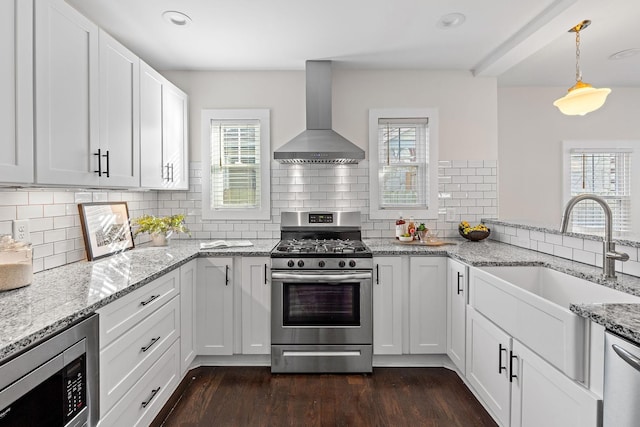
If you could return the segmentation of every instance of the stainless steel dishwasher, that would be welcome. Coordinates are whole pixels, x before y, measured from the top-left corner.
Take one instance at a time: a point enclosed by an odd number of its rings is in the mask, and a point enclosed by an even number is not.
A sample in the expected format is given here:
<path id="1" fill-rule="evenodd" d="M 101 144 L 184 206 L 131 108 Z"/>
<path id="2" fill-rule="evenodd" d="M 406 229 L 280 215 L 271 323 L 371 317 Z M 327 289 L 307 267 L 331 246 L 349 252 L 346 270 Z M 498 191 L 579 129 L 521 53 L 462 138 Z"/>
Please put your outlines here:
<path id="1" fill-rule="evenodd" d="M 634 427 L 640 425 L 640 367 L 640 347 L 629 341 L 608 332 L 605 335 L 605 357 L 603 409 L 603 427 Z"/>

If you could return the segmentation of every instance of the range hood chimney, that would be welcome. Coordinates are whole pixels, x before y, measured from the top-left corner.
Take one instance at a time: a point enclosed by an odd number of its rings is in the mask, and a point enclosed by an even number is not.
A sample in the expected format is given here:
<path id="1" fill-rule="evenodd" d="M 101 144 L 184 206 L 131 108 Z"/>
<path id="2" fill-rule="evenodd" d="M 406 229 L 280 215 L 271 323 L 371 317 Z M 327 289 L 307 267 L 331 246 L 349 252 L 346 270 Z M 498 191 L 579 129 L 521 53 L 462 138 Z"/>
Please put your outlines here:
<path id="1" fill-rule="evenodd" d="M 363 150 L 336 132 L 332 130 L 332 91 L 331 61 L 306 61 L 306 117 L 307 129 L 293 139 L 274 151 L 274 159 L 282 163 L 325 163 L 338 164 L 357 163 L 366 156 Z"/>

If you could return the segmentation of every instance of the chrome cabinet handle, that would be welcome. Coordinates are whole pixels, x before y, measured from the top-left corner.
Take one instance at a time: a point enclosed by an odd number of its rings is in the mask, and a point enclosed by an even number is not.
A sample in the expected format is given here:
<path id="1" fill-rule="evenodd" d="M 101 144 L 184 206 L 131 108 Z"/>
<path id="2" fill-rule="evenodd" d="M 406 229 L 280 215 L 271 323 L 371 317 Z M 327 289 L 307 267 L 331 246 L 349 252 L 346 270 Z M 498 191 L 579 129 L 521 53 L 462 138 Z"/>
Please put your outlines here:
<path id="1" fill-rule="evenodd" d="M 152 390 L 151 394 L 147 400 L 142 402 L 142 408 L 146 408 L 151 402 L 155 397 L 159 391 L 160 391 L 161 387 L 157 387 L 157 388 Z"/>
<path id="2" fill-rule="evenodd" d="M 150 296 L 147 300 L 139 302 L 141 306 L 145 306 L 147 305 L 156 299 L 160 297 L 159 293 L 158 295 L 154 295 Z"/>
<path id="3" fill-rule="evenodd" d="M 504 350 L 505 354 L 507 353 L 507 348 L 502 346 L 503 345 L 499 344 L 499 358 L 498 362 L 499 368 L 498 373 L 501 374 L 503 370 L 506 371 L 507 369 L 507 367 L 506 366 L 502 366 L 502 354 Z"/>
<path id="4" fill-rule="evenodd" d="M 100 178 L 102 175 L 102 166 L 101 168 L 102 162 L 102 158 L 101 149 L 98 149 L 97 152 L 92 155 L 97 156 L 98 160 L 98 170 L 95 170 L 94 173 L 97 173 Z"/>
<path id="5" fill-rule="evenodd" d="M 167 163 L 163 168 L 163 174 L 162 172 L 163 180 L 168 181 L 169 181 L 170 177 L 169 170 L 169 163 Z M 166 176 L 165 178 L 164 169 L 166 169 Z"/>
<path id="6" fill-rule="evenodd" d="M 612 347 L 615 352 L 626 362 L 632 367 L 640 372 L 640 359 L 631 353 L 619 346 L 613 343 Z"/>
<path id="7" fill-rule="evenodd" d="M 171 179 L 170 177 L 171 182 L 174 182 L 174 165 L 172 162 L 170 167 L 171 173 Z"/>
<path id="8" fill-rule="evenodd" d="M 512 382 L 514 378 L 518 378 L 518 376 L 517 375 L 513 373 L 513 363 L 514 359 L 518 360 L 518 356 L 514 354 L 513 355 L 513 351 L 510 351 L 509 371 L 509 381 Z"/>
<path id="9" fill-rule="evenodd" d="M 152 338 L 150 343 L 147 346 L 141 347 L 141 351 L 144 352 L 148 351 L 154 344 L 158 342 L 161 337 L 159 336 L 155 338 Z"/>
<path id="10" fill-rule="evenodd" d="M 465 276 L 458 272 L 457 273 L 457 293 L 458 295 L 462 293 L 463 292 L 463 288 L 460 287 L 460 280 Z"/>

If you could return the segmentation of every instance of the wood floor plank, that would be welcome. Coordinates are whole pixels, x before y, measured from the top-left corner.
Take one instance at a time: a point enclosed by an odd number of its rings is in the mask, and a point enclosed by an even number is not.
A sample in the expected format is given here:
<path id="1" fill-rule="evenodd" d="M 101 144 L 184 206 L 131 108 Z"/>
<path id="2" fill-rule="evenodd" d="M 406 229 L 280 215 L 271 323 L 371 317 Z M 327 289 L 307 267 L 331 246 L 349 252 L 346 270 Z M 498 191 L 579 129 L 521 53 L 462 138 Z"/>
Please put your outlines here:
<path id="1" fill-rule="evenodd" d="M 455 373 L 443 368 L 375 368 L 372 375 L 311 375 L 271 374 L 268 367 L 208 367 L 194 370 L 194 378 L 162 425 L 166 427 L 235 426 L 267 427 L 274 426 L 336 427 L 381 426 L 433 426 L 437 427 L 462 426 L 495 426 L 496 424 Z"/>

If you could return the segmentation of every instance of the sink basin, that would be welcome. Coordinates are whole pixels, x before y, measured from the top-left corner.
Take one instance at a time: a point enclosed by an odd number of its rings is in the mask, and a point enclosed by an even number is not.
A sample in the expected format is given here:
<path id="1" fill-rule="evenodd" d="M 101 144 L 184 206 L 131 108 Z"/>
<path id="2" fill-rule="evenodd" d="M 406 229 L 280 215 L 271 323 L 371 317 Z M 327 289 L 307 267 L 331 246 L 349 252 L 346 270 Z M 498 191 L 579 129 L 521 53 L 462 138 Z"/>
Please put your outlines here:
<path id="1" fill-rule="evenodd" d="M 470 272 L 470 305 L 480 312 L 513 337 L 528 347 L 571 378 L 583 382 L 585 377 L 587 320 L 568 310 L 570 303 L 610 303 L 614 302 L 627 303 L 640 303 L 640 298 L 579 278 L 544 267 L 536 266 L 473 267 Z"/>
<path id="2" fill-rule="evenodd" d="M 485 267 L 481 269 L 522 289 L 567 309 L 571 303 L 577 304 L 582 303 L 640 303 L 640 297 L 635 296 L 622 292 L 582 279 L 543 266 L 505 266 L 503 267 Z"/>

